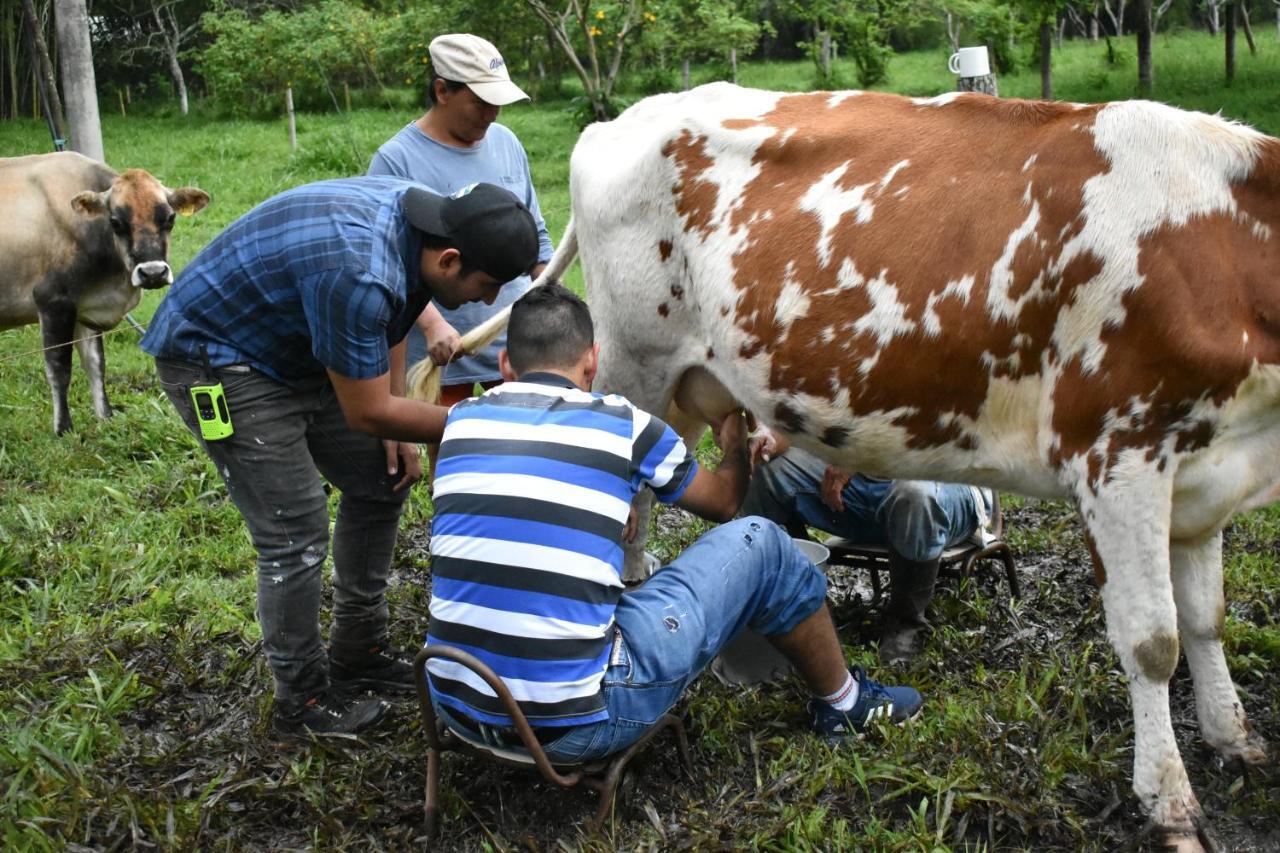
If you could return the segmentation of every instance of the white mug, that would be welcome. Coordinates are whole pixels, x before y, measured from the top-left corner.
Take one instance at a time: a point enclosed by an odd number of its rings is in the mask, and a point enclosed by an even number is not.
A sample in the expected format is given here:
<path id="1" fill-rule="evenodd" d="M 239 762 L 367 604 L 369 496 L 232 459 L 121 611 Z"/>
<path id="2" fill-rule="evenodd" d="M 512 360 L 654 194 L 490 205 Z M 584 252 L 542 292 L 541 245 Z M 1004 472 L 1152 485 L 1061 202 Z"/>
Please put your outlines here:
<path id="1" fill-rule="evenodd" d="M 987 48 L 983 46 L 960 48 L 957 53 L 951 55 L 948 65 L 951 72 L 962 77 L 976 77 L 990 75 L 990 69 Z"/>

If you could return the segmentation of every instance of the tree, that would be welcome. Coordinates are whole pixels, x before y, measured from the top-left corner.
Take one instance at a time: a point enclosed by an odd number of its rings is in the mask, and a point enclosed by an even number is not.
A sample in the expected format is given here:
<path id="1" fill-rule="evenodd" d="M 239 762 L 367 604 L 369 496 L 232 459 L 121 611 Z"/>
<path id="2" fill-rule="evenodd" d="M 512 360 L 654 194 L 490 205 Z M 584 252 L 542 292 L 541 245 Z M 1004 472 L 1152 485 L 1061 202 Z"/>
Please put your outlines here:
<path id="1" fill-rule="evenodd" d="M 1138 0 L 1137 7 L 1137 40 L 1139 92 L 1145 97 L 1151 96 L 1154 91 L 1154 79 L 1152 53 L 1152 0 Z"/>
<path id="2" fill-rule="evenodd" d="M 727 51 L 733 65 L 738 51 L 749 52 L 759 42 L 762 26 L 746 18 L 739 11 L 736 0 L 669 0 L 654 8 L 658 20 L 651 26 L 651 34 L 672 50 L 682 62 L 684 88 L 690 88 L 690 61 Z"/>
<path id="3" fill-rule="evenodd" d="M 32 0 L 22 0 L 23 15 L 33 53 L 38 64 L 39 86 L 43 90 L 44 101 L 43 108 L 50 125 L 50 129 L 56 139 L 65 140 L 66 134 L 63 128 L 63 107 L 56 83 L 53 68 L 43 34 L 43 29 Z"/>
<path id="4" fill-rule="evenodd" d="M 170 76 L 182 115 L 189 114 L 189 99 L 185 74 L 179 60 L 180 53 L 202 29 L 200 16 L 206 5 L 199 0 L 116 0 L 110 10 L 114 15 L 110 41 L 125 43 L 112 45 L 117 60 L 130 65 L 141 58 L 145 67 L 150 67 L 155 59 L 162 63 Z"/>
<path id="5" fill-rule="evenodd" d="M 591 0 L 566 0 L 563 11 L 552 10 L 544 0 L 523 0 L 526 4 L 549 28 L 551 36 L 581 81 L 592 113 L 597 121 L 605 121 L 616 115 L 616 106 L 612 103 L 613 91 L 628 40 L 646 24 L 657 19 L 653 13 L 646 10 L 644 0 L 624 0 L 607 8 L 601 3 L 598 8 Z M 579 60 L 573 35 L 576 31 L 581 33 L 586 46 L 586 62 Z M 611 53 L 606 71 L 602 67 L 599 39 L 605 40 L 605 53 Z"/>
<path id="6" fill-rule="evenodd" d="M 105 162 L 98 108 L 96 82 L 93 65 L 88 16 L 84 0 L 55 0 L 56 26 L 59 49 L 59 59 L 72 149 L 101 162 Z"/>

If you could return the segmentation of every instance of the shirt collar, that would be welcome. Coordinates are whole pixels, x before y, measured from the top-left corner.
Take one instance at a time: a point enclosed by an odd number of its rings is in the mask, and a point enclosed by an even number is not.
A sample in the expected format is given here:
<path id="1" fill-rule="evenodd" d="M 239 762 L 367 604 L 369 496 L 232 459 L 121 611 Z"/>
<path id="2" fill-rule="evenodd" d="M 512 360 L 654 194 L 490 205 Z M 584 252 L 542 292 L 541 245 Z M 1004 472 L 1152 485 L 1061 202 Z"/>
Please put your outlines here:
<path id="1" fill-rule="evenodd" d="M 542 371 L 533 371 L 520 376 L 517 381 L 521 383 L 540 384 L 578 390 L 578 386 L 566 377 L 555 373 Z"/>

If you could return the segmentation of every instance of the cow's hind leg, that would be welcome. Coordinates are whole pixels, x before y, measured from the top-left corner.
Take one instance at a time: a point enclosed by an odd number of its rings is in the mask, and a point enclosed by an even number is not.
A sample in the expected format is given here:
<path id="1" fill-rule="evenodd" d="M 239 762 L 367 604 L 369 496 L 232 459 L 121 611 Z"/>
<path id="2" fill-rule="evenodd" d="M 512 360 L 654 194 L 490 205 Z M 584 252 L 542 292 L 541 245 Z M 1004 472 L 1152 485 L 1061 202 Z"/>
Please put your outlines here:
<path id="1" fill-rule="evenodd" d="M 1230 676 L 1221 642 L 1225 616 L 1222 570 L 1222 534 L 1218 532 L 1197 543 L 1171 542 L 1172 577 L 1180 636 L 1194 683 L 1199 723 L 1203 738 L 1224 757 L 1241 759 L 1247 763 L 1261 763 L 1269 758 L 1265 740 L 1251 730 L 1243 707 Z"/>
<path id="2" fill-rule="evenodd" d="M 75 341 L 81 364 L 88 378 L 95 412 L 100 418 L 110 418 L 113 412 L 106 395 L 105 384 L 105 366 L 103 337 L 101 333 L 78 324 L 75 328 Z"/>
<path id="3" fill-rule="evenodd" d="M 76 325 L 76 308 L 69 300 L 54 299 L 38 305 L 47 379 L 50 387 L 53 406 L 53 427 L 55 434 L 60 435 L 71 429 L 71 419 L 68 406 L 67 393 L 71 375 L 72 343 Z"/>
<path id="4" fill-rule="evenodd" d="M 1178 661 L 1177 617 L 1170 574 L 1169 542 L 1171 483 L 1155 475 L 1101 484 L 1096 492 L 1082 488 L 1079 506 L 1092 549 L 1106 614 L 1107 631 L 1129 681 L 1135 731 L 1133 788 L 1143 807 L 1177 849 L 1200 850 L 1195 830 L 1201 811 L 1192 790 L 1173 734 L 1167 686 Z"/>

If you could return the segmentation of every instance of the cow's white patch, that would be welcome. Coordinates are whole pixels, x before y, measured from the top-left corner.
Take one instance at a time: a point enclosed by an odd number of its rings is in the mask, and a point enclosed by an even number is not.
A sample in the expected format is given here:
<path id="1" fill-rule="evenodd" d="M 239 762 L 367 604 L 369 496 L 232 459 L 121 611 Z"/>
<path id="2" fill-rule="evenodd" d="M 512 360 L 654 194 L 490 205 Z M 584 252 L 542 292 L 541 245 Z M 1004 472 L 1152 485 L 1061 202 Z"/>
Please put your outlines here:
<path id="1" fill-rule="evenodd" d="M 831 239 L 832 233 L 844 215 L 856 210 L 856 222 L 865 222 L 871 219 L 874 205 L 865 197 L 872 183 L 860 184 L 846 190 L 838 186 L 841 178 L 846 174 L 851 161 L 847 161 L 820 177 L 799 200 L 799 209 L 816 214 L 822 229 L 817 247 L 820 263 L 824 268 L 831 260 Z"/>
<path id="2" fill-rule="evenodd" d="M 1021 169 L 1022 172 L 1027 172 L 1035 163 L 1038 157 L 1038 154 L 1031 154 L 1024 163 Z"/>
<path id="3" fill-rule="evenodd" d="M 933 338 L 939 336 L 943 330 L 941 322 L 936 310 L 937 304 L 946 298 L 959 298 L 963 304 L 967 304 L 976 278 L 972 275 L 966 275 L 959 279 L 948 282 L 942 291 L 931 293 L 926 301 L 926 305 L 922 313 L 921 323 L 925 333 Z"/>
<path id="4" fill-rule="evenodd" d="M 948 92 L 929 98 L 911 98 L 912 103 L 918 106 L 929 107 L 941 107 L 949 104 L 964 93 L 958 92 Z"/>
<path id="5" fill-rule="evenodd" d="M 835 108 L 845 101 L 863 94 L 861 90 L 845 90 L 843 91 L 835 92 L 830 95 L 827 101 L 828 108 Z"/>
<path id="6" fill-rule="evenodd" d="M 887 280 L 887 270 L 882 270 L 876 278 L 868 280 L 865 285 L 872 304 L 870 310 L 855 321 L 854 328 L 858 333 L 871 335 L 883 349 L 894 337 L 912 332 L 916 327 L 916 323 L 906 317 L 906 307 L 899 298 L 898 288 Z"/>
<path id="7" fill-rule="evenodd" d="M 807 316 L 811 301 L 800 283 L 794 277 L 794 270 L 793 265 L 789 263 L 786 277 L 780 290 L 775 309 L 776 322 L 784 334 L 794 320 Z"/>

